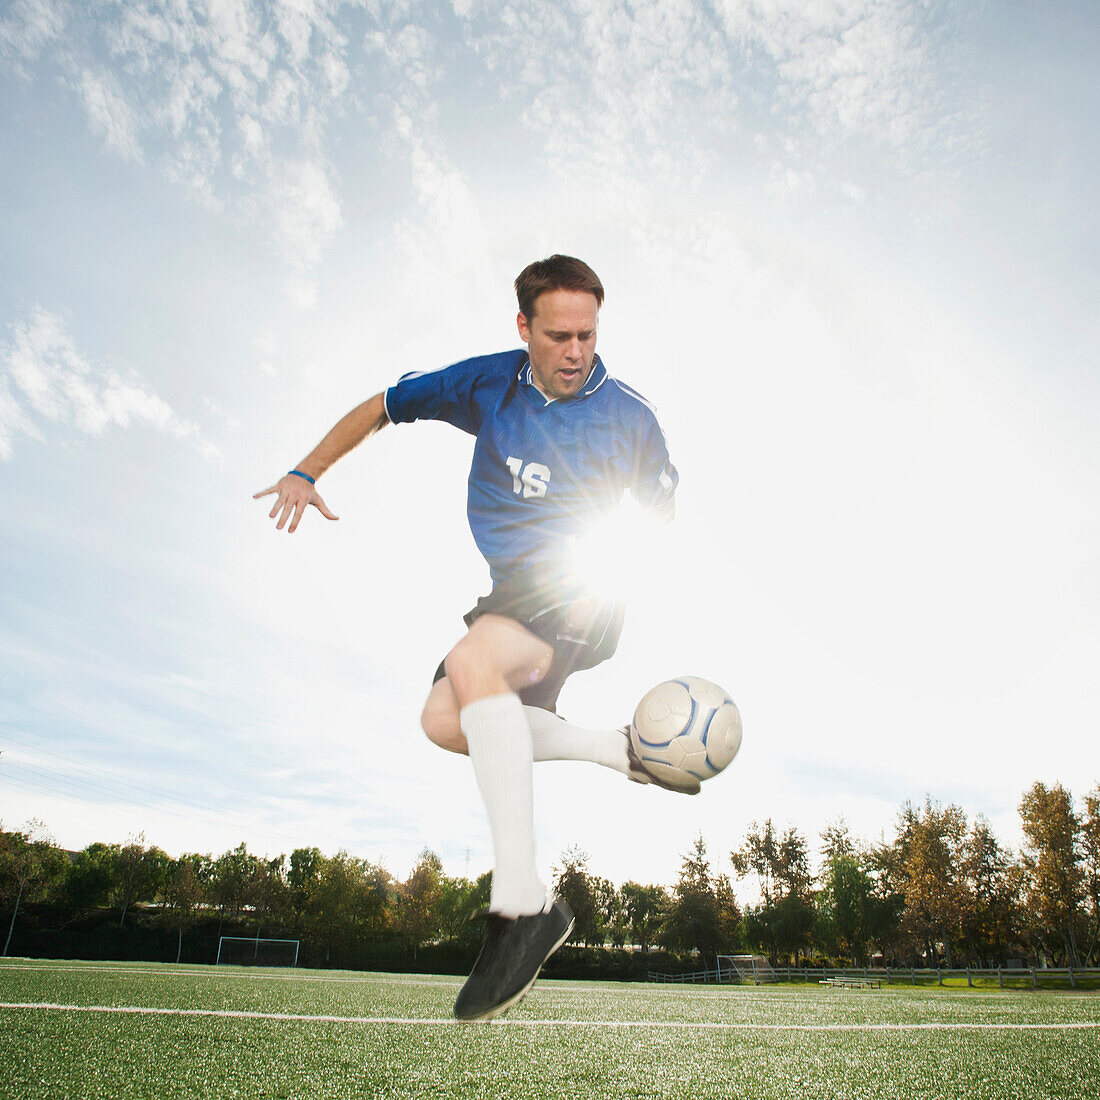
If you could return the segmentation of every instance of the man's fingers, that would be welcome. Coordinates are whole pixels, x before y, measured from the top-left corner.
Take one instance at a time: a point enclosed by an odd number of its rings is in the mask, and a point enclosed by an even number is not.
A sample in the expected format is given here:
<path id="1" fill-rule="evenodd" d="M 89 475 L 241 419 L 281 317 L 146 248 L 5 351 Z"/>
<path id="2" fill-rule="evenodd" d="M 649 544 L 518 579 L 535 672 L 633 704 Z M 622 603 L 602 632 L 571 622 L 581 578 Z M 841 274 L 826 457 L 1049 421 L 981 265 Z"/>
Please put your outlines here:
<path id="1" fill-rule="evenodd" d="M 287 499 L 283 506 L 282 512 L 276 525 L 278 530 L 282 530 L 285 526 L 293 511 L 293 504 L 291 500 Z"/>
<path id="2" fill-rule="evenodd" d="M 289 533 L 293 533 L 297 528 L 308 506 L 313 503 L 327 519 L 334 520 L 340 518 L 329 510 L 322 498 L 313 490 L 307 494 L 304 484 L 286 484 L 297 480 L 292 477 L 282 479 L 279 483 L 253 495 L 253 500 L 275 493 L 279 494 L 269 514 L 270 520 L 278 517 L 276 528 L 281 531 L 286 526 Z"/>

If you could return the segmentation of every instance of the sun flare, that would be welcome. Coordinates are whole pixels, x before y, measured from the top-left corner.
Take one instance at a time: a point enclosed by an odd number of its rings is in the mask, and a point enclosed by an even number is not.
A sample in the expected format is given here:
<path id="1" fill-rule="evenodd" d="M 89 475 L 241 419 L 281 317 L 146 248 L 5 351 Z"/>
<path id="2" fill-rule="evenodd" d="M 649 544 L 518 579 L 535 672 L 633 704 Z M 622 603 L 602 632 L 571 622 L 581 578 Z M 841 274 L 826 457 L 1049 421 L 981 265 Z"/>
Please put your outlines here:
<path id="1" fill-rule="evenodd" d="M 660 560 L 666 551 L 668 543 L 668 526 L 627 498 L 614 512 L 599 519 L 586 531 L 574 539 L 570 549 L 570 570 L 594 595 L 619 600 L 629 600 L 651 585 Z"/>

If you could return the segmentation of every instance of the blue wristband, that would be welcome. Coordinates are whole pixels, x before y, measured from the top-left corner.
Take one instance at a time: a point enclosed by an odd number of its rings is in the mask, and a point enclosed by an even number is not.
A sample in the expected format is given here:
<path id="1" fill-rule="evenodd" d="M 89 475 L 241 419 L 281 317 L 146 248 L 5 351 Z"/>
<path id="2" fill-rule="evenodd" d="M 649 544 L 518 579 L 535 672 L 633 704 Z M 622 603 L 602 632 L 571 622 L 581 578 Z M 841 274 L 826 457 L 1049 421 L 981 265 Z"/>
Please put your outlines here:
<path id="1" fill-rule="evenodd" d="M 288 471 L 288 475 L 291 475 L 299 477 L 307 481 L 312 485 L 315 485 L 315 479 L 304 473 L 296 469 Z"/>

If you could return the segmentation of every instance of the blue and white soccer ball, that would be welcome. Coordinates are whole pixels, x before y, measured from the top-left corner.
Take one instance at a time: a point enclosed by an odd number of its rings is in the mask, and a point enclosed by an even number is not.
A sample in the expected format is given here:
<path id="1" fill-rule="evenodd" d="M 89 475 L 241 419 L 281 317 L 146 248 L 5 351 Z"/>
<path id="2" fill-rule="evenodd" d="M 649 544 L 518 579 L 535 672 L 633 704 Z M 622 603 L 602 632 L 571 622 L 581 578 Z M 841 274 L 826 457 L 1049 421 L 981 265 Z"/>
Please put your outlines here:
<path id="1" fill-rule="evenodd" d="M 696 783 L 719 774 L 735 757 L 741 745 L 742 723 L 739 711 L 728 693 L 716 684 L 700 677 L 686 676 L 659 683 L 645 695 L 637 706 L 630 729 L 630 736 L 635 752 L 651 774 L 675 786 L 697 789 Z"/>

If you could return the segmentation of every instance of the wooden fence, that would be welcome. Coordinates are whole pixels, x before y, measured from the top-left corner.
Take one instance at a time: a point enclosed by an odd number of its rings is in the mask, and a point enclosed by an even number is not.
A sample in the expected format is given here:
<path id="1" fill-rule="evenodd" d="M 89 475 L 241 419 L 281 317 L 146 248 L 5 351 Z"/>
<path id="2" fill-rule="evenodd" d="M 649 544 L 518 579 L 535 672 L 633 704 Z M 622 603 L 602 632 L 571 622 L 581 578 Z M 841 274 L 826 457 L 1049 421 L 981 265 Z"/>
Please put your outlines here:
<path id="1" fill-rule="evenodd" d="M 1077 988 L 1078 979 L 1100 980 L 1100 968 L 999 967 L 995 968 L 857 968 L 773 967 L 767 980 L 816 983 L 835 978 L 878 978 L 888 985 L 944 984 L 945 980 L 965 979 L 968 986 L 972 987 L 977 979 L 996 980 L 999 987 L 1004 989 L 1006 981 L 1016 985 L 1025 980 L 1032 988 L 1056 986 Z M 729 966 L 711 970 L 676 973 L 648 972 L 648 980 L 655 982 L 736 984 L 744 980 L 737 970 Z"/>

